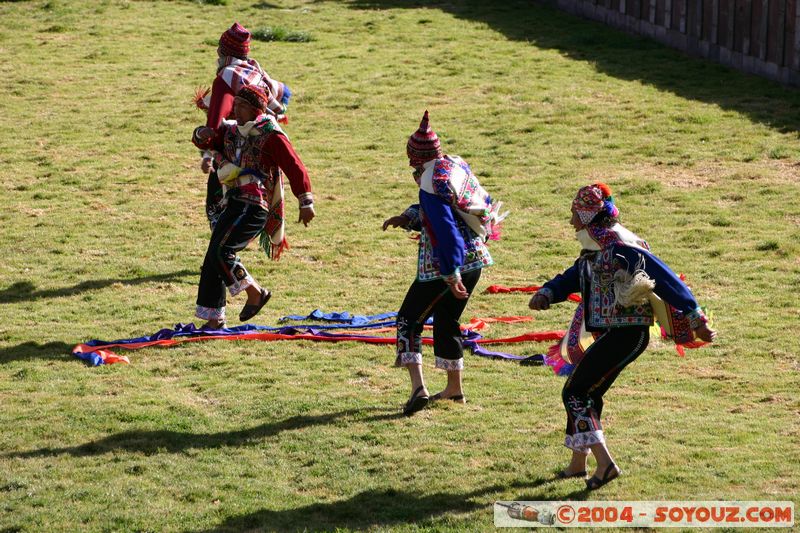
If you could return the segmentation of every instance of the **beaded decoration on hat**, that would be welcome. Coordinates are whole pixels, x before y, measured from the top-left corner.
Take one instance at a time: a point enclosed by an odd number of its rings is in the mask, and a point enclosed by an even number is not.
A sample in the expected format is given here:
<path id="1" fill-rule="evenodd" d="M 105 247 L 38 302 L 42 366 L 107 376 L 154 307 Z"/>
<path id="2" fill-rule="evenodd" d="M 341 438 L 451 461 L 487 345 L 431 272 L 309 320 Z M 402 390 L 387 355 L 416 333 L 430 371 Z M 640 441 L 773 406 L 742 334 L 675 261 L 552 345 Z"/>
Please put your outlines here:
<path id="1" fill-rule="evenodd" d="M 225 56 L 231 56 L 239 58 L 246 58 L 249 53 L 250 49 L 251 33 L 237 22 L 235 22 L 231 27 L 222 34 L 219 40 L 219 52 Z"/>
<path id="2" fill-rule="evenodd" d="M 572 204 L 572 206 L 578 215 L 583 224 L 589 224 L 599 213 L 604 212 L 611 217 L 615 217 L 619 216 L 619 211 L 614 202 L 611 189 L 608 185 L 599 182 L 580 188 Z"/>
<path id="3" fill-rule="evenodd" d="M 247 85 L 242 88 L 236 96 L 237 98 L 241 98 L 249 103 L 249 104 L 262 111 L 267 111 L 270 100 L 270 95 L 262 87 L 253 85 Z"/>
<path id="4" fill-rule="evenodd" d="M 407 152 L 410 162 L 410 166 L 417 167 L 428 161 L 442 157 L 441 145 L 438 137 L 434 131 L 429 127 L 429 115 L 426 109 L 419 127 L 410 137 L 407 144 Z"/>

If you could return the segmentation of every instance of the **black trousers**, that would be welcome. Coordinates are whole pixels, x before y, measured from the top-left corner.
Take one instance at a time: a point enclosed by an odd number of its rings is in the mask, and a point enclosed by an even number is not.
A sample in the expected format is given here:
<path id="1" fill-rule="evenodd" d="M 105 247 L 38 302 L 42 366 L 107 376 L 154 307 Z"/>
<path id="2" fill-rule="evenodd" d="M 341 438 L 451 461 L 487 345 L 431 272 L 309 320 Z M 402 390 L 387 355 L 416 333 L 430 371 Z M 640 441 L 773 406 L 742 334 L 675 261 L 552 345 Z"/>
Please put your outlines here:
<path id="1" fill-rule="evenodd" d="M 647 347 L 649 340 L 649 329 L 646 325 L 625 327 L 609 328 L 588 348 L 583 357 L 567 380 L 562 391 L 562 398 L 567 414 L 567 423 L 566 432 L 568 437 L 577 434 L 603 430 L 600 420 L 603 408 L 603 396 L 626 366 L 635 360 Z"/>
<path id="2" fill-rule="evenodd" d="M 225 288 L 230 287 L 233 296 L 245 288 L 245 281 L 252 279 L 237 255 L 254 238 L 263 230 L 267 219 L 267 211 L 260 206 L 239 201 L 234 197 L 230 197 L 226 209 L 221 214 L 212 233 L 202 269 L 198 288 L 197 305 L 208 308 L 224 308 L 226 300 Z"/>
<path id="3" fill-rule="evenodd" d="M 459 320 L 468 302 L 468 298 L 463 300 L 458 299 L 454 296 L 445 282 L 440 279 L 431 281 L 414 281 L 408 290 L 397 316 L 397 364 L 401 364 L 401 354 L 421 354 L 422 344 L 421 336 L 425 321 L 433 314 L 434 355 L 438 358 L 455 361 L 463 358 L 463 347 Z M 462 282 L 471 295 L 480 278 L 481 270 L 479 269 L 462 274 Z"/>
<path id="4" fill-rule="evenodd" d="M 205 205 L 207 218 L 211 227 L 212 231 L 224 209 L 223 203 L 224 199 L 222 186 L 219 182 L 216 168 L 210 172 L 208 176 L 206 197 L 206 201 Z"/>

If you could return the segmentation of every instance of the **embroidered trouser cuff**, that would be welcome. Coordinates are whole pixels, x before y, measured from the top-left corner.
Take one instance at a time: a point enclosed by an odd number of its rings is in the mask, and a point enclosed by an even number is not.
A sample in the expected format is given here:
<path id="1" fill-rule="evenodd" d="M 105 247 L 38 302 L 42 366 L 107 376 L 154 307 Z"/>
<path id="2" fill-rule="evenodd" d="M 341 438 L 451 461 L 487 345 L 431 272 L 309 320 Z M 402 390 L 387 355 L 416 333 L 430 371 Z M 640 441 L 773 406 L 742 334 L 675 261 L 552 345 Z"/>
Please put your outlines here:
<path id="1" fill-rule="evenodd" d="M 220 322 L 225 322 L 225 307 L 217 308 L 206 307 L 198 305 L 197 304 L 196 309 L 195 316 L 202 319 L 207 320 L 214 320 Z"/>
<path id="2" fill-rule="evenodd" d="M 436 356 L 435 359 L 435 367 L 441 369 L 448 371 L 463 370 L 464 366 L 464 362 L 463 357 L 456 359 L 447 359 Z"/>
<path id="3" fill-rule="evenodd" d="M 395 362 L 395 367 L 402 367 L 411 364 L 422 364 L 422 354 L 418 352 L 402 352 L 397 355 Z"/>
<path id="4" fill-rule="evenodd" d="M 248 273 L 246 273 L 245 277 L 241 279 L 237 279 L 234 283 L 228 286 L 229 291 L 231 296 L 235 296 L 245 290 L 249 287 L 254 284 L 254 278 Z"/>
<path id="5" fill-rule="evenodd" d="M 595 430 L 586 432 L 576 433 L 572 435 L 566 435 L 565 440 L 565 446 L 570 449 L 577 452 L 587 454 L 590 450 L 590 446 L 597 444 L 605 443 L 605 440 L 603 430 Z"/>

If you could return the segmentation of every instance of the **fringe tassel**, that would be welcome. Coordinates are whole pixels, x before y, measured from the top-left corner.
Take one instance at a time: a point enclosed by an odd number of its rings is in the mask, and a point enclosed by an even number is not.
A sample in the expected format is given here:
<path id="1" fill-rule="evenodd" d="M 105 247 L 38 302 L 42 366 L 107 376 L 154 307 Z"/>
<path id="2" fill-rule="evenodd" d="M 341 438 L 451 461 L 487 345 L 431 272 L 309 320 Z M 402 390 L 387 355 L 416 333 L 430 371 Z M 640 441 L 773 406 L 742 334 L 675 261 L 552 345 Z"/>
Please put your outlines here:
<path id="1" fill-rule="evenodd" d="M 555 374 L 559 376 L 567 376 L 573 371 L 574 365 L 568 363 L 561 357 L 560 342 L 549 347 L 549 348 L 544 358 L 544 363 L 552 368 Z"/>
<path id="2" fill-rule="evenodd" d="M 205 89 L 201 86 L 196 88 L 192 101 L 197 108 L 206 111 L 209 109 L 209 105 L 206 100 L 210 92 L 210 87 Z"/>
<path id="3" fill-rule="evenodd" d="M 501 237 L 502 227 L 502 223 L 491 223 L 489 227 L 489 231 L 487 235 L 487 240 L 499 241 Z"/>
<path id="4" fill-rule="evenodd" d="M 278 261 L 283 251 L 289 248 L 288 242 L 285 238 L 277 245 L 272 242 L 268 233 L 262 230 L 259 237 L 259 246 L 271 260 Z"/>
<path id="5" fill-rule="evenodd" d="M 498 202 L 491 207 L 489 217 L 490 219 L 488 224 L 486 240 L 490 240 L 499 241 L 501 236 L 502 222 L 507 218 L 511 211 L 506 211 L 501 214 L 500 210 L 502 206 L 502 202 Z"/>
<path id="6" fill-rule="evenodd" d="M 624 307 L 641 304 L 648 300 L 648 296 L 653 290 L 656 283 L 644 272 L 645 262 L 644 257 L 641 257 L 635 268 L 633 275 L 624 270 L 617 271 L 614 276 L 614 281 L 615 303 Z"/>
<path id="7" fill-rule="evenodd" d="M 288 242 L 285 237 L 278 246 L 273 246 L 273 257 L 272 255 L 273 260 L 278 261 L 283 251 L 289 248 Z"/>

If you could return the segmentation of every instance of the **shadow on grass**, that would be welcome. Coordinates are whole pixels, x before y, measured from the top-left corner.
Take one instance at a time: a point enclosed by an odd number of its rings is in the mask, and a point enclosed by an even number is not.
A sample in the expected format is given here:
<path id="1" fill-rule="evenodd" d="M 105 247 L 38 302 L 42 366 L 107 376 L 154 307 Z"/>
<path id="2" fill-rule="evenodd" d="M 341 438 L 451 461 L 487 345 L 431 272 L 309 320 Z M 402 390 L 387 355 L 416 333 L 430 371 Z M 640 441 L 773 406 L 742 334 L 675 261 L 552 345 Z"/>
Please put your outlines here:
<path id="1" fill-rule="evenodd" d="M 424 8 L 439 9 L 458 18 L 482 22 L 511 40 L 529 42 L 540 48 L 557 50 L 569 58 L 590 63 L 599 71 L 619 79 L 639 81 L 685 98 L 712 104 L 741 113 L 758 122 L 784 133 L 800 130 L 800 92 L 767 80 L 741 73 L 701 59 L 690 59 L 685 55 L 651 40 L 630 35 L 596 22 L 586 20 L 528 0 L 500 2 L 486 2 L 482 0 L 415 1 L 399 0 L 347 0 L 353 9 L 387 9 Z M 497 73 L 499 78 L 515 75 L 510 73 Z M 429 24 L 429 20 L 420 20 L 420 24 Z M 409 27 L 409 32 L 422 30 Z"/>
<path id="2" fill-rule="evenodd" d="M 93 456 L 121 451 L 149 455 L 164 453 L 178 453 L 193 449 L 203 449 L 249 445 L 284 432 L 308 427 L 333 424 L 346 417 L 361 414 L 370 411 L 384 411 L 379 414 L 358 418 L 359 422 L 369 422 L 399 418 L 403 415 L 400 412 L 383 408 L 364 408 L 319 415 L 297 415 L 282 421 L 266 423 L 246 429 L 213 433 L 195 433 L 167 430 L 135 430 L 118 433 L 73 447 L 53 448 L 43 448 L 22 452 L 9 452 L 1 455 L 5 457 L 30 458 L 67 454 L 78 457 Z"/>
<path id="3" fill-rule="evenodd" d="M 101 289 L 117 284 L 132 286 L 150 283 L 165 282 L 180 282 L 187 276 L 199 276 L 198 271 L 185 269 L 180 271 L 137 278 L 92 280 L 82 282 L 72 286 L 55 289 L 37 290 L 35 285 L 29 281 L 23 281 L 15 283 L 4 289 L 0 290 L 0 303 L 10 303 L 76 295 L 84 292 Z"/>
<path id="4" fill-rule="evenodd" d="M 487 496 L 503 493 L 515 488 L 533 488 L 552 482 L 556 478 L 537 478 L 529 481 L 518 481 L 503 485 L 499 484 L 472 491 L 447 493 L 439 492 L 426 494 L 388 488 L 367 490 L 343 500 L 327 503 L 317 503 L 291 509 L 279 510 L 263 509 L 255 512 L 228 518 L 222 523 L 203 532 L 272 531 L 330 531 L 339 529 L 362 530 L 406 524 L 424 526 L 426 521 L 448 513 L 463 513 L 481 510 L 492 512 L 491 504 L 486 501 Z"/>
<path id="5" fill-rule="evenodd" d="M 66 360 L 72 358 L 71 353 L 74 344 L 69 344 L 59 341 L 55 341 L 42 344 L 33 341 L 29 341 L 18 345 L 0 349 L 0 364 L 6 364 L 13 361 L 26 360 Z"/>

